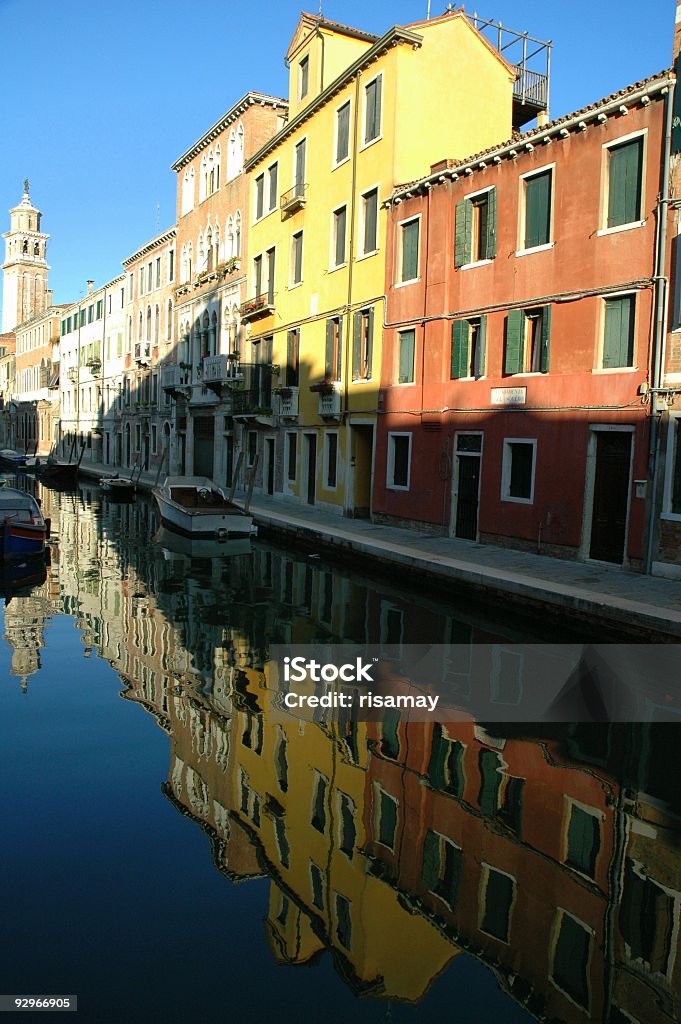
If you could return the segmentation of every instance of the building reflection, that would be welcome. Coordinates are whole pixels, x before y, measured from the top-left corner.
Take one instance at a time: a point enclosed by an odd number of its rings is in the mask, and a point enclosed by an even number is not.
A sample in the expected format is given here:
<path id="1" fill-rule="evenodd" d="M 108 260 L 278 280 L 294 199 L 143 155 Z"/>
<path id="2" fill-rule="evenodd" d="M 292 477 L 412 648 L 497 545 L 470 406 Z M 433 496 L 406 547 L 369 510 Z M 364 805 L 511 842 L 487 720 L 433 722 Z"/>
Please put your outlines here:
<path id="1" fill-rule="evenodd" d="M 170 765 L 162 790 L 173 806 L 207 833 L 214 866 L 234 883 L 269 879 L 265 939 L 277 963 L 308 964 L 327 951 L 339 973 L 356 994 L 417 1004 L 454 957 L 468 953 L 486 964 L 503 990 L 539 1021 L 677 1022 L 681 1015 L 681 873 L 678 727 L 652 724 L 531 727 L 396 722 L 329 724 L 273 719 L 265 664 L 270 643 L 363 642 L 367 637 L 391 644 L 427 638 L 438 643 L 494 643 L 516 634 L 468 611 L 460 615 L 422 599 L 417 609 L 402 595 L 263 544 L 235 557 L 193 559 L 148 542 L 156 526 L 149 505 L 108 505 L 95 488 L 83 487 L 78 495 L 64 495 L 52 513 L 59 544 L 47 579 L 30 597 L 11 602 L 5 613 L 5 633 L 13 648 L 13 670 L 26 679 L 38 668 L 46 620 L 59 611 L 75 618 L 85 650 L 106 659 L 122 677 L 124 698 L 142 705 L 169 737 Z"/>

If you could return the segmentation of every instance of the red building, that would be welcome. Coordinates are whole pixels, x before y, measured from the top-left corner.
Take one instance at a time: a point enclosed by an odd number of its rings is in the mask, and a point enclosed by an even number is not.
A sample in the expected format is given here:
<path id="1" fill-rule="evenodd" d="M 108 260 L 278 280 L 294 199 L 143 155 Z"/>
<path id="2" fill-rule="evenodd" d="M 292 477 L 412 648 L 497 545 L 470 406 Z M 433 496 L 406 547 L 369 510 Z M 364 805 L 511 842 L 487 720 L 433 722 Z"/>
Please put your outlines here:
<path id="1" fill-rule="evenodd" d="M 640 569 L 645 564 L 649 489 L 650 388 L 656 296 L 656 222 L 661 185 L 666 99 L 673 76 L 663 73 L 464 161 L 445 160 L 419 181 L 396 189 L 390 199 L 386 283 L 387 300 L 373 499 L 373 518 L 435 532 L 573 558 L 593 559 Z"/>

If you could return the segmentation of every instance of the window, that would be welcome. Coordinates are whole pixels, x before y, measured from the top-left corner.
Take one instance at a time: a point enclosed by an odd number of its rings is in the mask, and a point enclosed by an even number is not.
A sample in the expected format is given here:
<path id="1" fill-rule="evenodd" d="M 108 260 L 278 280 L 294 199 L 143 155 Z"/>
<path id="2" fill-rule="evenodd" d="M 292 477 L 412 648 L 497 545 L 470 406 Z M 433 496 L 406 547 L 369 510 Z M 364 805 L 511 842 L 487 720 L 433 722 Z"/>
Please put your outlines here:
<path id="1" fill-rule="evenodd" d="M 484 377 L 485 369 L 486 327 L 486 316 L 482 314 L 479 318 L 468 320 L 457 320 L 452 323 L 451 362 L 451 379 L 466 379 Z"/>
<path id="2" fill-rule="evenodd" d="M 174 250 L 170 249 L 168 253 L 168 281 L 171 282 L 174 280 L 174 257 L 175 255 Z"/>
<path id="3" fill-rule="evenodd" d="M 150 292 L 153 286 L 153 267 L 151 261 L 147 267 L 147 291 Z"/>
<path id="4" fill-rule="evenodd" d="M 309 56 L 305 55 L 299 63 L 299 99 L 302 100 L 307 96 L 309 88 Z"/>
<path id="5" fill-rule="evenodd" d="M 482 921 L 480 926 L 482 931 L 504 942 L 509 942 L 510 916 L 513 902 L 515 883 L 513 878 L 488 866 L 484 900 L 484 905 Z"/>
<path id="6" fill-rule="evenodd" d="M 457 902 L 461 877 L 463 857 L 462 850 L 447 838 L 429 829 L 424 841 L 421 879 L 426 889 L 439 897 L 453 908 Z"/>
<path id="7" fill-rule="evenodd" d="M 333 212 L 333 236 L 332 267 L 338 267 L 344 265 L 346 261 L 346 239 L 347 217 L 347 207 L 343 206 Z"/>
<path id="8" fill-rule="evenodd" d="M 161 283 L 161 257 L 156 258 L 155 273 L 155 286 L 156 288 L 160 287 Z"/>
<path id="9" fill-rule="evenodd" d="M 459 797 L 463 796 L 465 781 L 463 767 L 463 760 L 465 748 L 461 742 L 451 740 L 447 737 L 441 724 L 434 724 L 433 729 L 433 736 L 428 769 L 428 779 L 433 788 L 445 791 Z"/>
<path id="10" fill-rule="evenodd" d="M 330 489 L 335 489 L 337 484 L 337 467 L 338 445 L 338 434 L 335 432 L 327 432 L 325 436 L 326 444 L 325 460 L 326 464 L 326 486 Z"/>
<path id="11" fill-rule="evenodd" d="M 379 138 L 381 130 L 381 106 L 382 76 L 380 75 L 365 86 L 365 120 L 364 143 L 367 144 Z"/>
<path id="12" fill-rule="evenodd" d="M 399 332 L 398 337 L 398 383 L 412 383 L 414 379 L 415 347 L 415 328 L 410 329 Z"/>
<path id="13" fill-rule="evenodd" d="M 287 739 L 283 730 L 279 726 L 274 756 L 274 763 L 277 780 L 280 790 L 285 794 L 288 790 L 288 771 L 287 748 Z"/>
<path id="14" fill-rule="evenodd" d="M 291 255 L 291 285 L 301 284 L 302 280 L 303 239 L 303 232 L 299 231 L 292 236 Z"/>
<path id="15" fill-rule="evenodd" d="M 509 374 L 538 372 L 547 373 L 549 368 L 551 321 L 551 306 L 546 306 L 530 309 L 509 311 L 506 326 L 506 341 L 504 363 L 504 373 Z"/>
<path id="16" fill-rule="evenodd" d="M 387 488 L 408 490 L 410 481 L 410 462 L 412 433 L 398 433 L 390 432 L 388 436 L 388 451 Z"/>
<path id="17" fill-rule="evenodd" d="M 350 100 L 338 109 L 336 117 L 336 143 L 335 162 L 337 166 L 348 158 L 349 154 L 350 105 Z"/>
<path id="18" fill-rule="evenodd" d="M 328 782 L 325 777 L 315 771 L 315 782 L 313 800 L 313 806 L 311 823 L 314 828 L 323 834 L 326 826 L 326 795 L 328 786 Z"/>
<path id="19" fill-rule="evenodd" d="M 523 198 L 522 204 L 524 209 L 523 226 L 521 241 L 521 250 L 526 250 L 549 244 L 551 240 L 552 184 L 552 169 L 548 169 L 522 178 Z"/>
<path id="20" fill-rule="evenodd" d="M 81 328 L 85 326 L 86 322 L 86 317 L 87 313 L 85 307 L 79 311 L 79 325 Z"/>
<path id="21" fill-rule="evenodd" d="M 502 470 L 502 500 L 532 504 L 534 496 L 534 481 L 536 440 L 505 439 Z"/>
<path id="22" fill-rule="evenodd" d="M 588 979 L 588 968 L 591 938 L 591 932 L 580 922 L 561 909 L 560 913 L 560 924 L 553 957 L 552 976 L 554 983 L 580 1006 L 587 1007 L 589 1002 Z"/>
<path id="23" fill-rule="evenodd" d="M 310 874 L 313 906 L 321 912 L 324 908 L 324 878 L 321 870 L 314 862 L 310 862 Z"/>
<path id="24" fill-rule="evenodd" d="M 605 300 L 604 331 L 602 364 L 603 368 L 633 367 L 634 363 L 635 295 L 628 295 Z"/>
<path id="25" fill-rule="evenodd" d="M 94 314 L 94 306 L 89 304 L 87 314 L 87 320 L 88 324 L 92 323 L 93 322 Z"/>
<path id="26" fill-rule="evenodd" d="M 305 186 L 306 162 L 306 138 L 296 144 L 294 152 L 294 197 L 300 196 L 304 196 Z"/>
<path id="27" fill-rule="evenodd" d="M 264 194 L 265 178 L 264 173 L 258 176 L 255 180 L 255 219 L 258 220 L 264 216 Z"/>
<path id="28" fill-rule="evenodd" d="M 336 911 L 336 934 L 339 941 L 346 949 L 350 950 L 352 938 L 351 917 L 351 903 L 347 898 L 337 893 L 335 897 Z"/>
<path id="29" fill-rule="evenodd" d="M 342 318 L 338 317 L 327 319 L 326 327 L 325 379 L 337 381 L 341 379 L 342 363 L 342 331 L 343 323 Z"/>
<path id="30" fill-rule="evenodd" d="M 606 229 L 639 222 L 641 218 L 641 212 L 644 137 L 640 136 L 634 139 L 607 147 L 606 150 L 608 187 L 607 192 L 607 210 Z"/>
<path id="31" fill-rule="evenodd" d="M 297 470 L 297 436 L 294 432 L 287 434 L 287 479 L 292 482 L 296 480 Z"/>
<path id="32" fill-rule="evenodd" d="M 389 849 L 394 851 L 397 825 L 397 801 L 377 785 L 376 790 L 376 833 L 378 842 Z"/>
<path id="33" fill-rule="evenodd" d="M 355 818 L 356 808 L 354 803 L 350 797 L 342 792 L 338 794 L 339 804 L 339 817 L 338 821 L 339 841 L 339 845 L 340 849 L 349 859 L 353 858 L 357 832 L 356 831 Z"/>
<path id="34" fill-rule="evenodd" d="M 254 294 L 257 297 L 263 293 L 263 255 L 259 255 L 253 258 Z"/>
<path id="35" fill-rule="evenodd" d="M 353 335 L 353 380 L 359 380 L 370 379 L 372 374 L 372 353 L 373 343 L 374 309 L 372 308 L 358 311 L 354 314 Z"/>
<path id="36" fill-rule="evenodd" d="M 455 221 L 455 266 L 460 267 L 496 257 L 497 239 L 497 200 L 496 189 L 492 188 L 476 195 L 467 198 L 457 203 Z"/>
<path id="37" fill-rule="evenodd" d="M 95 319 L 98 320 L 102 319 L 103 313 L 103 300 L 102 299 L 96 301 Z"/>
<path id="38" fill-rule="evenodd" d="M 258 436 L 256 431 L 249 431 L 248 434 L 248 450 L 247 448 L 248 459 L 247 463 L 249 467 L 254 466 L 257 454 L 257 440 Z"/>
<path id="39" fill-rule="evenodd" d="M 278 202 L 278 164 L 274 163 L 268 170 L 268 177 L 269 187 L 268 191 L 269 205 L 269 211 L 272 211 L 276 209 Z"/>
<path id="40" fill-rule="evenodd" d="M 495 751 L 484 749 L 479 754 L 480 790 L 478 796 L 481 814 L 485 816 L 496 816 L 499 804 L 499 795 L 502 779 L 501 769 L 502 767 L 500 757 Z"/>
<path id="41" fill-rule="evenodd" d="M 400 225 L 400 254 L 399 283 L 405 283 L 417 280 L 419 269 L 419 240 L 420 218 L 418 217 Z"/>
<path id="42" fill-rule="evenodd" d="M 295 328 L 288 331 L 287 336 L 287 361 L 285 379 L 285 387 L 297 387 L 299 384 L 299 362 L 300 340 L 300 328 Z"/>
<path id="43" fill-rule="evenodd" d="M 598 817 L 575 804 L 571 804 L 567 838 L 567 847 L 565 861 L 568 865 L 594 879 L 596 861 L 600 845 L 600 827 Z"/>
<path id="44" fill-rule="evenodd" d="M 275 249 L 271 247 L 266 253 L 268 278 L 267 283 L 268 285 L 267 290 L 268 302 L 273 305 L 274 301 L 275 273 Z"/>
<path id="45" fill-rule="evenodd" d="M 651 972 L 668 976 L 674 963 L 673 953 L 675 934 L 675 919 L 677 912 L 677 900 L 674 895 L 652 879 L 641 873 L 643 869 L 637 866 L 628 858 L 625 863 L 623 895 L 619 915 L 619 925 L 626 945 L 629 958 L 646 964 Z"/>
<path id="46" fill-rule="evenodd" d="M 374 188 L 362 195 L 362 233 L 361 254 L 367 255 L 376 251 L 378 247 L 378 189 Z"/>

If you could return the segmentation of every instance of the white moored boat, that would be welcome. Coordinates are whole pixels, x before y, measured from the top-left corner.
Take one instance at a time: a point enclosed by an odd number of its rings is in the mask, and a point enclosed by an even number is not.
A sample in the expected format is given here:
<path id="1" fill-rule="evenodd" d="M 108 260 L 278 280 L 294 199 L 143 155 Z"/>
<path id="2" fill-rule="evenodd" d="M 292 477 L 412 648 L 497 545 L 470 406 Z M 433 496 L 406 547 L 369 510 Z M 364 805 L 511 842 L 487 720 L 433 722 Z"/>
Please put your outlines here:
<path id="1" fill-rule="evenodd" d="M 224 490 L 207 477 L 167 477 L 162 486 L 153 489 L 152 493 L 158 505 L 162 521 L 172 528 L 193 537 L 206 537 L 225 538 L 251 536 L 254 531 L 252 517 L 244 513 L 241 508 L 229 500 Z"/>

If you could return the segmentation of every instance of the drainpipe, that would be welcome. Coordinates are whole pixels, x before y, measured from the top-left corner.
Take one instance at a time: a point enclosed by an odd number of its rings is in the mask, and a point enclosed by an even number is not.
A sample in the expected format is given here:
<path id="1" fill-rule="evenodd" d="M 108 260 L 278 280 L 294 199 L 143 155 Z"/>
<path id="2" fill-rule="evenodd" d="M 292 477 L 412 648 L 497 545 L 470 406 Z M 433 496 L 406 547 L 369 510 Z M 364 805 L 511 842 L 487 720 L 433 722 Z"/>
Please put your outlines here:
<path id="1" fill-rule="evenodd" d="M 665 132 L 663 146 L 661 170 L 661 193 L 657 206 L 657 240 L 655 258 L 655 284 L 656 306 L 653 332 L 651 422 L 651 441 L 650 446 L 652 466 L 651 485 L 644 571 L 649 575 L 652 571 L 654 535 L 655 531 L 657 490 L 660 440 L 660 419 L 663 411 L 658 409 L 657 389 L 661 388 L 664 372 L 664 358 L 666 326 L 665 314 L 668 279 L 664 275 L 666 255 L 667 222 L 668 206 L 671 201 L 669 194 L 671 141 L 675 86 L 676 82 L 671 82 L 665 98 Z"/>

